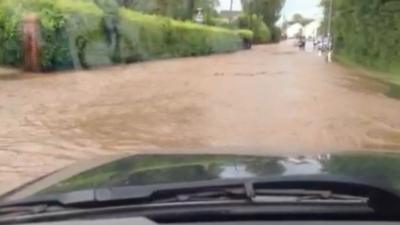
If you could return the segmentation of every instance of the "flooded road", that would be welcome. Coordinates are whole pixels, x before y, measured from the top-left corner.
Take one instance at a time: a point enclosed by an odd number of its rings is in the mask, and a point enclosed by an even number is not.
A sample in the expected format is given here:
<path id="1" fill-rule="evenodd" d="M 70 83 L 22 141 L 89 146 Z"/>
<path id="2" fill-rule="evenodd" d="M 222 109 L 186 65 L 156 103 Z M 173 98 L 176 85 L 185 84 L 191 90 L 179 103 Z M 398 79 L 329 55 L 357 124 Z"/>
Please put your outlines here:
<path id="1" fill-rule="evenodd" d="M 396 100 L 396 88 L 367 78 L 357 71 L 333 64 L 327 64 L 318 56 L 297 51 L 288 42 L 277 45 L 259 46 L 250 51 L 205 57 L 165 60 L 79 72 L 66 72 L 53 75 L 0 75 L 0 190 L 5 190 L 81 159 L 94 158 L 98 156 L 128 152 L 136 153 L 154 151 L 169 152 L 162 149 L 176 149 L 180 152 L 208 152 L 252 153 L 263 154 L 282 152 L 311 153 L 334 151 L 370 149 L 379 150 L 400 148 L 400 101 Z M 243 149 L 250 146 L 262 146 L 253 152 Z M 213 150 L 206 149 L 213 146 Z"/>

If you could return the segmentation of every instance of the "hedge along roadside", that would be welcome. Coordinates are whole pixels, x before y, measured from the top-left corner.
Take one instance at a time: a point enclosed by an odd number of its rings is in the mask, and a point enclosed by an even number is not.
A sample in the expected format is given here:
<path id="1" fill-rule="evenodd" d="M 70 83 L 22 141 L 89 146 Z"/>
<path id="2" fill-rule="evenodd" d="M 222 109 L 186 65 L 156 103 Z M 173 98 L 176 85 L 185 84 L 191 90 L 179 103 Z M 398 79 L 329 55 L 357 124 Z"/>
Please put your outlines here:
<path id="1" fill-rule="evenodd" d="M 385 0 L 387 1 L 373 0 L 351 1 L 345 0 L 334 0 L 333 5 L 332 27 L 334 56 L 338 61 L 348 63 L 352 65 L 356 64 L 372 71 L 377 71 L 390 74 L 394 78 L 398 80 L 400 73 L 400 2 L 396 0 Z M 325 8 L 325 17 L 323 25 L 323 32 L 328 33 L 328 27 L 330 7 L 330 1 L 322 1 Z"/>
<path id="2" fill-rule="evenodd" d="M 4 65 L 16 66 L 20 66 L 23 60 L 22 39 L 22 22 L 23 15 L 27 12 L 34 12 L 39 15 L 41 28 L 40 40 L 41 52 L 41 65 L 43 70 L 69 69 L 74 67 L 74 63 L 78 65 L 84 64 L 83 45 L 88 42 L 98 41 L 102 41 L 102 35 L 100 23 L 104 13 L 94 4 L 86 1 L 73 1 L 73 5 L 70 0 L 22 0 L 18 1 L 12 0 L 3 0 L 0 4 L 0 38 L 1 42 L 0 47 L 0 63 Z"/>
<path id="3" fill-rule="evenodd" d="M 0 2 L 0 58 L 0 63 L 5 65 L 18 66 L 21 64 L 22 58 L 22 42 L 19 28 L 22 15 L 23 10 L 24 12 L 24 6 L 21 1 L 21 4 L 17 4 L 11 0 L 4 0 Z"/>
<path id="4" fill-rule="evenodd" d="M 254 34 L 253 32 L 249 30 L 240 29 L 235 32 L 242 38 L 243 42 L 243 47 L 246 49 L 251 49 L 254 39 Z"/>
<path id="5" fill-rule="evenodd" d="M 41 21 L 44 28 L 44 33 L 50 36 L 44 37 L 43 48 L 43 53 L 42 63 L 45 68 L 52 69 L 56 69 L 60 68 L 65 69 L 73 67 L 78 68 L 84 67 L 85 68 L 95 66 L 90 60 L 89 56 L 100 54 L 97 49 L 93 50 L 91 46 L 98 46 L 99 49 L 106 49 L 104 41 L 104 36 L 101 24 L 104 14 L 102 10 L 97 7 L 94 3 L 85 1 L 73 1 L 73 3 L 69 0 L 53 0 L 54 10 L 59 17 L 55 18 L 53 17 L 49 18 L 49 15 L 44 16 Z M 46 26 L 45 22 L 46 18 L 59 24 L 59 27 Z M 105 64 L 110 63 L 107 52 L 102 53 L 107 59 L 102 58 L 101 64 Z"/>
<path id="6" fill-rule="evenodd" d="M 245 29 L 250 29 L 253 33 L 253 37 L 254 43 L 258 44 L 262 44 L 271 42 L 272 38 L 272 36 L 271 32 L 269 28 L 264 22 L 261 16 L 253 15 L 242 14 L 238 19 L 238 24 L 240 28 Z"/>
<path id="7" fill-rule="evenodd" d="M 21 36 L 20 28 L 23 14 L 28 11 L 39 13 L 42 30 L 41 37 L 42 58 L 41 63 L 44 70 L 57 70 L 83 67 L 87 68 L 111 64 L 117 62 L 133 62 L 161 58 L 192 56 L 235 51 L 241 49 L 243 44 L 243 35 L 237 32 L 226 29 L 173 20 L 165 17 L 146 15 L 126 9 L 118 9 L 118 17 L 115 32 L 118 33 L 116 40 L 119 43 L 111 43 L 108 37 L 110 30 L 105 29 L 106 13 L 92 1 L 82 0 L 76 0 L 72 2 L 68 0 L 22 0 L 18 2 L 11 0 L 3 0 L 0 6 L 0 39 L 2 43 L 0 47 L 0 63 L 15 66 L 21 65 L 22 61 Z"/>
<path id="8" fill-rule="evenodd" d="M 178 21 L 163 17 L 151 15 L 147 15 L 127 9 L 120 9 L 120 24 L 119 29 L 121 33 L 121 58 L 129 62 L 145 60 L 156 58 L 164 58 L 184 56 L 190 56 L 205 55 L 214 53 L 231 52 L 242 48 L 242 40 L 239 34 L 234 31 L 217 27 L 196 24 L 189 22 Z"/>

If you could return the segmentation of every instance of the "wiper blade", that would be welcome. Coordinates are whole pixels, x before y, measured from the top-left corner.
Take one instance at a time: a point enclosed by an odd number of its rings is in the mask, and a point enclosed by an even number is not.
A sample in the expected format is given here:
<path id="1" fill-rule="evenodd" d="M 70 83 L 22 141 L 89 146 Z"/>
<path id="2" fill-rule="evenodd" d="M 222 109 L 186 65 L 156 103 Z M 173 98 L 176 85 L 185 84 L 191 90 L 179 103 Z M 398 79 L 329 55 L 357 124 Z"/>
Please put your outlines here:
<path id="1" fill-rule="evenodd" d="M 311 176 L 283 176 L 258 179 L 226 180 L 218 180 L 202 182 L 187 183 L 138 187 L 130 187 L 106 188 L 98 191 L 96 197 L 100 204 L 141 204 L 166 200 L 169 198 L 177 199 L 176 196 L 188 194 L 214 191 L 225 192 L 220 196 L 214 194 L 211 198 L 204 200 L 210 200 L 227 199 L 231 201 L 236 199 L 242 201 L 246 198 L 249 202 L 270 204 L 272 199 L 278 197 L 275 202 L 284 202 L 283 197 L 293 199 L 286 199 L 289 204 L 294 203 L 303 204 L 323 202 L 324 203 L 364 204 L 378 212 L 384 214 L 395 214 L 400 213 L 400 197 L 397 192 L 389 188 L 352 178 L 345 177 L 318 175 Z M 237 193 L 231 192 L 227 195 L 226 190 L 235 189 L 243 190 L 244 187 L 245 192 L 238 196 Z M 301 190 L 300 196 L 282 196 L 297 190 Z M 271 195 L 266 200 L 263 191 L 269 191 Z M 281 196 L 277 196 L 277 192 L 282 192 Z M 315 190 L 323 190 L 324 192 L 319 191 L 316 194 Z M 277 190 L 274 194 L 270 192 Z M 313 191 L 313 193 L 307 192 L 308 191 Z M 191 198 L 195 199 L 196 195 Z"/>
<path id="2" fill-rule="evenodd" d="M 330 191 L 306 190 L 294 190 L 290 189 L 284 190 L 272 190 L 265 189 L 259 190 L 255 190 L 251 192 L 246 192 L 245 189 L 224 189 L 220 191 L 208 191 L 196 193 L 180 194 L 171 197 L 160 199 L 156 199 L 150 203 L 165 203 L 188 202 L 201 202 L 210 201 L 233 200 L 245 200 L 252 203 L 328 203 L 366 204 L 369 198 L 365 197 L 337 194 L 333 193 Z"/>
<path id="3" fill-rule="evenodd" d="M 86 190 L 70 192 L 59 194 L 41 195 L 30 197 L 20 200 L 12 201 L 8 202 L 0 203 L 0 211 L 6 209 L 16 207 L 20 207 L 25 208 L 23 207 L 46 206 L 55 206 L 64 207 L 78 205 L 83 205 L 97 202 L 96 197 L 96 189 Z"/>
<path id="4" fill-rule="evenodd" d="M 341 203 L 341 205 L 348 204 L 367 204 L 368 198 L 353 196 L 335 194 L 328 191 L 296 190 L 266 190 L 268 189 L 250 191 L 249 186 L 246 188 L 221 188 L 220 190 L 208 191 L 202 191 L 190 193 L 173 195 L 169 194 L 162 197 L 154 198 L 145 202 L 145 205 L 159 206 L 178 205 L 182 205 L 193 203 L 211 204 L 215 203 L 222 204 L 238 203 L 261 204 L 295 204 L 318 203 L 330 204 Z M 111 205 L 102 202 L 77 200 L 73 201 L 67 198 L 68 204 L 62 200 L 56 201 L 52 200 L 46 203 L 42 202 L 35 205 L 33 201 L 26 205 L 3 206 L 0 210 L 0 217 L 4 217 L 43 214 L 51 212 L 82 209 L 87 207 L 90 208 L 107 207 Z M 135 205 L 134 200 L 122 204 L 120 203 L 115 205 Z"/>
<path id="5" fill-rule="evenodd" d="M 74 206 L 83 206 L 87 204 L 92 204 L 96 202 L 95 195 L 95 190 L 85 190 L 81 191 L 78 191 L 66 193 L 58 195 L 52 195 L 36 196 L 20 200 L 10 202 L 0 203 L 0 217 L 5 217 L 27 215 L 32 215 L 46 213 L 56 211 L 64 211 Z"/>
<path id="6" fill-rule="evenodd" d="M 45 205 L 65 207 L 105 207 L 115 205 L 136 205 L 158 202 L 206 201 L 222 199 L 229 200 L 245 200 L 256 203 L 258 202 L 262 203 L 277 202 L 297 202 L 301 203 L 322 201 L 327 202 L 345 202 L 350 203 L 351 201 L 362 203 L 366 202 L 376 208 L 399 208 L 400 204 L 400 197 L 393 191 L 364 182 L 342 177 L 322 176 L 282 176 L 266 179 L 218 180 L 200 182 L 158 185 L 128 187 L 113 187 L 74 192 L 57 195 L 51 195 L 34 197 L 20 201 L 0 204 L 0 208 Z"/>
<path id="7" fill-rule="evenodd" d="M 281 193 L 277 193 L 276 190 L 260 190 L 255 192 L 258 193 L 251 200 L 256 203 L 266 203 L 270 202 L 291 203 L 289 202 L 296 203 L 334 203 L 357 204 L 367 204 L 370 198 L 366 197 L 350 195 L 336 194 L 330 191 L 322 191 L 314 190 L 316 191 L 302 190 L 288 190 Z"/>
<path id="8" fill-rule="evenodd" d="M 164 199 L 163 202 L 201 201 L 227 199 L 229 200 L 240 199 L 245 199 L 254 203 L 270 203 L 277 202 L 281 203 L 286 202 L 299 202 L 303 203 L 308 202 L 327 202 L 334 203 L 332 202 L 351 203 L 367 203 L 369 198 L 368 197 L 340 194 L 335 193 L 330 190 L 317 190 L 295 189 L 267 189 L 261 188 L 255 189 L 253 182 L 245 182 L 243 188 L 229 188 L 213 191 L 201 191 L 197 193 L 193 192 L 186 194 L 182 194 L 178 193 L 175 197 L 168 199 Z"/>

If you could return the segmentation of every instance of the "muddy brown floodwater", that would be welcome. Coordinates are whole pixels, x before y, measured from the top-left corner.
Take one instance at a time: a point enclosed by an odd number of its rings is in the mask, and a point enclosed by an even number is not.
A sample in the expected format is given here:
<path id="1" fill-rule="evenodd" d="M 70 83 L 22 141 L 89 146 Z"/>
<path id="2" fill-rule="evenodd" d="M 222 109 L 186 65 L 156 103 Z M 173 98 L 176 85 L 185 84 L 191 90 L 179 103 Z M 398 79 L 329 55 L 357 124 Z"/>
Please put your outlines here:
<path id="1" fill-rule="evenodd" d="M 258 46 L 250 51 L 204 57 L 166 60 L 119 66 L 89 71 L 71 72 L 47 75 L 3 75 L 0 84 L 0 190 L 4 191 L 24 182 L 79 160 L 91 158 L 106 154 L 118 154 L 124 152 L 147 152 L 151 149 L 166 152 L 171 148 L 184 152 L 214 152 L 220 147 L 225 147 L 221 152 L 266 154 L 287 151 L 302 153 L 368 149 L 379 150 L 394 150 L 400 147 L 400 102 L 385 95 L 394 87 L 366 78 L 359 72 L 333 64 L 326 64 L 319 56 L 298 51 L 287 42 L 278 45 Z M 250 146 L 263 146 L 255 152 L 245 150 Z"/>

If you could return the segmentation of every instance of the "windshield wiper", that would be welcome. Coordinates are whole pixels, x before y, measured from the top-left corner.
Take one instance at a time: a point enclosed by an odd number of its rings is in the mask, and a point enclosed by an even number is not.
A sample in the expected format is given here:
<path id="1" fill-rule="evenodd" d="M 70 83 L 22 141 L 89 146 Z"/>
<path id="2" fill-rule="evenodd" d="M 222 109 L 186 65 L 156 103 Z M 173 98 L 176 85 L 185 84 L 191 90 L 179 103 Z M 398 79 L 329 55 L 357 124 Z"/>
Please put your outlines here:
<path id="1" fill-rule="evenodd" d="M 194 202 L 204 202 L 208 201 L 211 202 L 220 201 L 218 202 L 227 201 L 232 201 L 236 200 L 241 201 L 245 201 L 251 203 L 271 204 L 276 203 L 282 204 L 283 203 L 298 203 L 302 204 L 307 203 L 323 203 L 362 204 L 367 204 L 369 198 L 367 197 L 354 196 L 350 195 L 336 194 L 330 191 L 308 190 L 295 189 L 279 190 L 269 189 L 253 190 L 250 185 L 248 188 L 227 189 L 212 191 L 202 191 L 197 193 L 177 194 L 175 196 L 152 200 L 151 203 L 171 203 Z"/>
<path id="2" fill-rule="evenodd" d="M 187 183 L 155 185 L 144 186 L 99 188 L 97 189 L 73 192 L 55 195 L 36 196 L 19 201 L 0 204 L 0 210 L 5 209 L 22 207 L 43 205 L 60 209 L 65 208 L 96 208 L 113 206 L 138 205 L 157 203 L 204 202 L 208 202 L 220 200 L 229 201 L 244 201 L 250 203 L 263 203 L 267 204 L 276 203 L 300 204 L 311 203 L 322 203 L 367 204 L 374 209 L 388 212 L 400 208 L 400 199 L 396 192 L 386 188 L 379 187 L 375 185 L 360 181 L 341 177 L 323 176 L 286 176 L 264 179 L 222 180 Z"/>
<path id="3" fill-rule="evenodd" d="M 285 203 L 323 203 L 361 203 L 366 204 L 369 198 L 360 196 L 338 194 L 328 190 L 316 190 L 294 189 L 289 189 L 285 190 L 277 189 L 271 189 L 251 190 L 251 185 L 247 189 L 249 196 L 250 200 L 255 203 L 266 203 L 270 202 Z"/>

